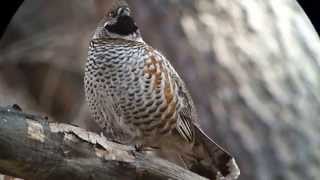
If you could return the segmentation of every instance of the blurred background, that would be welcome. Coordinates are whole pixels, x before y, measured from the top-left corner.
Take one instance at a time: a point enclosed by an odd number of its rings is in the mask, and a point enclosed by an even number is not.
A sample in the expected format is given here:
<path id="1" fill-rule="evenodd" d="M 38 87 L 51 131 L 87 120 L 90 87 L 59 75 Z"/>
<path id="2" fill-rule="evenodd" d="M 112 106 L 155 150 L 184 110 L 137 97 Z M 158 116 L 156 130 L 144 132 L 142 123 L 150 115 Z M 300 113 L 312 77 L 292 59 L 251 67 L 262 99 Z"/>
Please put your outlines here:
<path id="1" fill-rule="evenodd" d="M 236 157 L 241 169 L 241 180 L 315 180 L 320 178 L 320 40 L 303 11 L 294 0 L 272 0 L 268 1 L 248 0 L 147 0 L 128 0 L 145 41 L 165 54 L 185 81 L 195 101 L 203 129 L 219 144 L 226 148 Z M 88 112 L 84 100 L 83 75 L 87 54 L 88 43 L 97 24 L 111 4 L 113 0 L 59 0 L 51 1 L 31 0 L 23 3 L 0 42 L 0 106 L 19 104 L 24 111 L 49 116 L 50 120 L 75 124 L 95 131 L 95 125 Z"/>

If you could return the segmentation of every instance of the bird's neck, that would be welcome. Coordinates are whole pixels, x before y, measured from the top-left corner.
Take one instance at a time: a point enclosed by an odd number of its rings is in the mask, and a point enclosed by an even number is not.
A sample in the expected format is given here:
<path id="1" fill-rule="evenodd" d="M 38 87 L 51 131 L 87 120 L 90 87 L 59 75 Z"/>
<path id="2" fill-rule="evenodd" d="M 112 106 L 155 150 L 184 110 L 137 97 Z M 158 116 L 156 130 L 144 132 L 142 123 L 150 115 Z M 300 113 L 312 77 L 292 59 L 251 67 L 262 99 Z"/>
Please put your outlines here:
<path id="1" fill-rule="evenodd" d="M 108 38 L 117 39 L 121 39 L 125 40 L 138 42 L 145 43 L 145 42 L 141 36 L 140 32 L 138 31 L 135 32 L 131 34 L 127 35 L 126 36 L 113 33 L 105 31 L 105 29 L 98 27 L 95 32 L 92 39 L 101 39 Z"/>

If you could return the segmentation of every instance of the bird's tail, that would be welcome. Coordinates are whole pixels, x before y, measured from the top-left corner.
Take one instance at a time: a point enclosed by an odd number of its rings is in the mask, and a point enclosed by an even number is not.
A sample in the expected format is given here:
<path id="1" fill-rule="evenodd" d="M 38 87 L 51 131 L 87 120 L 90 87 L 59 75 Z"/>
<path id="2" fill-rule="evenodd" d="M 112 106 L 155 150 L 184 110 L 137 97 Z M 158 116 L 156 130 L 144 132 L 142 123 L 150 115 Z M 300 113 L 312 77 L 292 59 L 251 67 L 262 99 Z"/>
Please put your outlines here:
<path id="1" fill-rule="evenodd" d="M 211 179 L 224 180 L 233 180 L 237 179 L 240 174 L 240 171 L 236 163 L 234 158 L 225 150 L 208 137 L 199 127 L 195 126 L 195 140 L 194 145 L 192 150 L 196 160 L 192 164 L 189 168 L 193 171 L 198 173 Z"/>
<path id="2" fill-rule="evenodd" d="M 168 138 L 160 139 L 161 148 L 155 151 L 155 153 L 157 156 L 172 162 L 190 170 L 200 175 L 204 176 L 213 180 L 236 180 L 240 174 L 240 171 L 236 163 L 234 158 L 225 150 L 208 137 L 198 126 L 194 126 L 194 140 L 192 143 L 187 141 L 177 132 L 172 136 Z"/>

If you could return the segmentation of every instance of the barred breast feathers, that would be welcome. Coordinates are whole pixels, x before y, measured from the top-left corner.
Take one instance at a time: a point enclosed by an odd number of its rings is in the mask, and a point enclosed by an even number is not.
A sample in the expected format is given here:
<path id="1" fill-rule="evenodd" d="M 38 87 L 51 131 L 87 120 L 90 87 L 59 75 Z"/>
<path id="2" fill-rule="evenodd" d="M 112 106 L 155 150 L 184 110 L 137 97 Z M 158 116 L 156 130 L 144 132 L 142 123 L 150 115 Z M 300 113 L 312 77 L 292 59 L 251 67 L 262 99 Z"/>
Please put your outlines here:
<path id="1" fill-rule="evenodd" d="M 90 44 L 90 49 L 96 57 L 103 56 L 103 58 L 93 58 L 97 61 L 107 61 L 105 56 L 117 58 L 117 57 L 124 53 L 128 56 L 128 47 L 131 51 L 144 50 L 138 60 L 144 59 L 144 78 L 148 79 L 152 79 L 150 86 L 151 85 L 154 91 L 153 95 L 158 96 L 154 93 L 160 92 L 159 96 L 162 96 L 165 102 L 159 101 L 159 107 L 153 109 L 161 115 L 159 122 L 150 123 L 148 128 L 140 126 L 142 127 L 140 128 L 149 129 L 157 124 L 163 133 L 169 132 L 176 127 L 178 131 L 187 141 L 192 141 L 193 137 L 193 132 L 190 118 L 193 118 L 189 113 L 189 105 L 184 104 L 192 99 L 183 99 L 187 97 L 182 89 L 185 89 L 183 84 L 179 84 L 181 80 L 167 59 L 163 56 L 160 53 L 144 43 L 120 39 L 107 38 L 93 39 Z M 139 121 L 145 124 L 146 120 L 137 120 L 136 125 L 140 125 Z"/>

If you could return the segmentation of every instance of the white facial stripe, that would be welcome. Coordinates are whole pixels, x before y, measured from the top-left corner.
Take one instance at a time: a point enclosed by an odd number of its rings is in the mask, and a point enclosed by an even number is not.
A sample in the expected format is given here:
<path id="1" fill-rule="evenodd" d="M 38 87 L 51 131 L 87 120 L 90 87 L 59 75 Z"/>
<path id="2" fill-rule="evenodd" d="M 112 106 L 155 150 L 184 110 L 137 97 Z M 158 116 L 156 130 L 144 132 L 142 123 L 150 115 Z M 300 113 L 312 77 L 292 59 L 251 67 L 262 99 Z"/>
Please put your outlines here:
<path id="1" fill-rule="evenodd" d="M 118 8 L 117 13 L 117 15 L 120 15 L 123 10 L 122 8 Z"/>
<path id="2" fill-rule="evenodd" d="M 107 21 L 104 25 L 105 28 L 108 24 L 109 26 L 109 22 Z"/>

